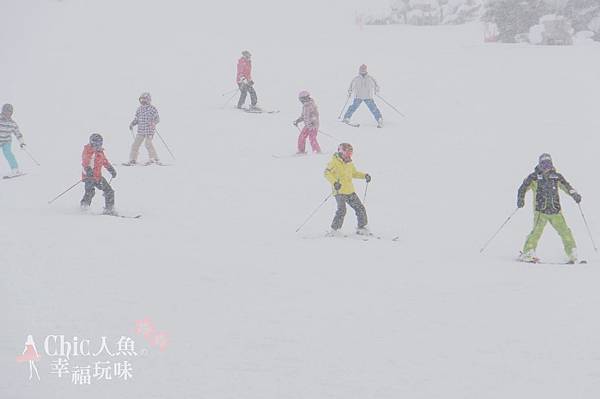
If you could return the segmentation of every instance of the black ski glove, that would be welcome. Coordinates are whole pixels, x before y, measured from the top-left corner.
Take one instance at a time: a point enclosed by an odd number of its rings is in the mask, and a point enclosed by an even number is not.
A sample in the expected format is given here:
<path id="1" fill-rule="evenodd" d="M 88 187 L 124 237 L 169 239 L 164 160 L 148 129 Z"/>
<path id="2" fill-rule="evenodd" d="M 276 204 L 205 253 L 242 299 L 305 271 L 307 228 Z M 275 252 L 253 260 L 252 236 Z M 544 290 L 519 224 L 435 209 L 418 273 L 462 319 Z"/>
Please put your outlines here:
<path id="1" fill-rule="evenodd" d="M 116 170 L 115 169 L 112 165 L 109 165 L 107 168 L 107 169 L 111 175 L 113 177 L 111 178 L 116 178 L 117 174 Z"/>
<path id="2" fill-rule="evenodd" d="M 301 119 L 296 119 L 298 120 L 294 120 L 293 124 L 294 126 L 298 126 L 298 125 L 301 121 Z"/>
<path id="3" fill-rule="evenodd" d="M 339 181 L 336 181 L 333 185 L 334 189 L 337 191 L 339 191 L 341 188 L 341 183 L 340 185 Z"/>
<path id="4" fill-rule="evenodd" d="M 519 208 L 523 208 L 525 204 L 525 202 L 523 198 L 518 198 L 517 203 L 517 207 Z"/>
<path id="5" fill-rule="evenodd" d="M 572 197 L 577 204 L 579 204 L 581 202 L 582 198 L 580 194 L 575 192 L 575 193 L 572 194 Z"/>
<path id="6" fill-rule="evenodd" d="M 20 147 L 21 149 L 25 148 L 26 144 L 24 143 L 20 143 Z"/>
<path id="7" fill-rule="evenodd" d="M 371 180 L 371 176 L 368 174 L 366 174 L 365 177 L 366 182 L 369 183 Z"/>

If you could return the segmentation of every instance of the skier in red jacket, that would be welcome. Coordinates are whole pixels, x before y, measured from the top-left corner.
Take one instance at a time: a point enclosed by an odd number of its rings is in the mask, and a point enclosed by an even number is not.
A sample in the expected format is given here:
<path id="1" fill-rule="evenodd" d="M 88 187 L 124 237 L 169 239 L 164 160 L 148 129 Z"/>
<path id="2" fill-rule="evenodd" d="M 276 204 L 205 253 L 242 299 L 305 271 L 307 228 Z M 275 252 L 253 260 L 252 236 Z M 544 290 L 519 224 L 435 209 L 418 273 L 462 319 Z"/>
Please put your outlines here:
<path id="1" fill-rule="evenodd" d="M 242 51 L 242 57 L 238 60 L 237 69 L 236 82 L 238 85 L 240 92 L 240 97 L 237 106 L 238 110 L 242 108 L 246 100 L 247 94 L 250 93 L 251 103 L 250 109 L 256 108 L 257 102 L 257 96 L 253 86 L 254 82 L 251 76 L 252 65 L 251 60 L 251 53 L 248 51 Z"/>
<path id="2" fill-rule="evenodd" d="M 87 209 L 91 204 L 92 199 L 95 194 L 95 187 L 103 191 L 105 199 L 105 206 L 103 214 L 111 215 L 115 215 L 114 206 L 114 191 L 108 182 L 102 175 L 102 167 L 106 168 L 114 179 L 117 173 L 115 169 L 105 156 L 103 148 L 103 137 L 99 134 L 95 133 L 90 136 L 89 144 L 85 145 L 82 154 L 82 165 L 83 169 L 82 180 L 85 184 L 85 193 L 81 203 L 82 209 Z"/>

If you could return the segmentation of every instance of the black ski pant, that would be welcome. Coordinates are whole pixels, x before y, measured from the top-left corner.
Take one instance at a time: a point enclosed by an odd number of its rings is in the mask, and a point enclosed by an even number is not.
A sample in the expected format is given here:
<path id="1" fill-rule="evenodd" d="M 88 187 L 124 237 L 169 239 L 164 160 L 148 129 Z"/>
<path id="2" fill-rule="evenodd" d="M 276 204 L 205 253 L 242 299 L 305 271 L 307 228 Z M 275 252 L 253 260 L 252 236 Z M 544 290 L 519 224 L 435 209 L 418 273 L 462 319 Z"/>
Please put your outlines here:
<path id="1" fill-rule="evenodd" d="M 107 181 L 103 176 L 100 181 L 90 180 L 85 180 L 85 192 L 82 200 L 81 201 L 81 206 L 90 206 L 92 199 L 95 194 L 95 189 L 97 188 L 102 191 L 105 198 L 105 209 L 112 209 L 114 205 L 114 191 Z"/>
<path id="2" fill-rule="evenodd" d="M 353 208 L 356 214 L 358 221 L 358 228 L 362 228 L 366 226 L 368 222 L 367 218 L 366 209 L 355 192 L 351 194 L 342 194 L 334 195 L 337 203 L 337 210 L 331 226 L 332 230 L 338 230 L 342 227 L 346 211 L 346 204 Z"/>
<path id="3" fill-rule="evenodd" d="M 250 94 L 251 102 L 251 106 L 256 106 L 257 102 L 257 96 L 256 92 L 253 87 L 254 86 L 244 83 L 240 83 L 239 85 L 240 93 L 240 97 L 237 106 L 238 108 L 242 108 L 246 100 L 247 95 L 248 93 Z"/>

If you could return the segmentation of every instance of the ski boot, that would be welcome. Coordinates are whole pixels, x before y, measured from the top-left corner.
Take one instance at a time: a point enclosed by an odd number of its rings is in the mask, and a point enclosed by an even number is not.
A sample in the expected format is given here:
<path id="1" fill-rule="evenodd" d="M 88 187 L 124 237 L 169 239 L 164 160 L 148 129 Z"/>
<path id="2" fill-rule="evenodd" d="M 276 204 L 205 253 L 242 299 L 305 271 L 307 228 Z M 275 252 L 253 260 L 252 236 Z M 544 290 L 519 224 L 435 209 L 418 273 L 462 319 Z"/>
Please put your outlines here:
<path id="1" fill-rule="evenodd" d="M 124 166 L 135 166 L 137 165 L 137 161 L 133 160 L 131 160 L 127 162 L 122 164 Z"/>
<path id="2" fill-rule="evenodd" d="M 340 231 L 339 230 L 331 229 L 327 231 L 325 235 L 327 237 L 341 237 L 342 235 Z"/>
<path id="3" fill-rule="evenodd" d="M 104 208 L 102 215 L 114 216 L 118 216 L 118 214 L 114 208 L 110 207 L 111 208 Z"/>
<path id="4" fill-rule="evenodd" d="M 568 264 L 574 264 L 578 263 L 578 259 L 577 250 L 575 247 L 571 252 L 568 257 Z"/>
<path id="5" fill-rule="evenodd" d="M 363 227 L 361 227 L 357 228 L 356 233 L 358 235 L 364 236 L 368 236 L 372 235 L 372 234 L 369 229 L 365 226 Z"/>
<path id="6" fill-rule="evenodd" d="M 520 252 L 520 254 L 518 258 L 519 261 L 529 263 L 539 263 L 540 259 L 539 258 L 535 256 L 535 251 L 531 250 L 530 251 L 524 252 Z"/>
<path id="7" fill-rule="evenodd" d="M 377 128 L 383 128 L 383 119 L 381 118 L 380 117 L 377 121 Z"/>

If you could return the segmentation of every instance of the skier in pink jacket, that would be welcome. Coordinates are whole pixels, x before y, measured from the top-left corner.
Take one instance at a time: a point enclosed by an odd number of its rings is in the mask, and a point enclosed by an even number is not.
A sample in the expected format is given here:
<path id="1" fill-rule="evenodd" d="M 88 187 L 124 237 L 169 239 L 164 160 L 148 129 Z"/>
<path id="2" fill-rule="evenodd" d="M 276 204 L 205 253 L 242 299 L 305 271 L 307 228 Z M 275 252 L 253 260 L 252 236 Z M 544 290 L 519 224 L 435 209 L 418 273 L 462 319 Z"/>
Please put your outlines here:
<path id="1" fill-rule="evenodd" d="M 310 96 L 310 93 L 306 91 L 301 91 L 298 96 L 299 100 L 303 105 L 302 113 L 298 119 L 293 122 L 296 127 L 300 122 L 304 122 L 304 128 L 302 129 L 298 138 L 298 154 L 306 154 L 305 148 L 307 137 L 310 141 L 313 153 L 321 153 L 321 149 L 316 138 L 319 128 L 319 115 L 317 107 L 314 101 Z"/>

